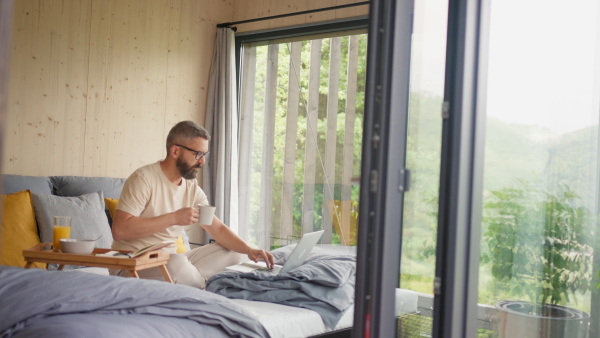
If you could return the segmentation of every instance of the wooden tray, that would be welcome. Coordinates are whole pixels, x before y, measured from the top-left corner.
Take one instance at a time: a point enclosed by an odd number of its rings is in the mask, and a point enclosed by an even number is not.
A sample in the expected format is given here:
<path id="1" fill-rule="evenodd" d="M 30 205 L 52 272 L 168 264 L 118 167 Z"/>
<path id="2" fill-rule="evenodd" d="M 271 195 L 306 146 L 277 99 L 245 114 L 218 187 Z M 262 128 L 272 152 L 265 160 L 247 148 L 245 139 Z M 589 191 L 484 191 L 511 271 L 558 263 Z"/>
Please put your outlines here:
<path id="1" fill-rule="evenodd" d="M 28 262 L 25 268 L 29 268 L 33 262 L 51 263 L 60 264 L 59 270 L 63 269 L 64 265 L 73 265 L 93 267 L 101 267 L 125 270 L 128 270 L 134 277 L 138 277 L 136 271 L 154 267 L 160 267 L 167 280 L 173 282 L 167 277 L 168 273 L 165 266 L 171 255 L 160 250 L 148 252 L 136 258 L 97 256 L 97 254 L 102 254 L 111 251 L 116 251 L 124 253 L 130 253 L 131 251 L 97 248 L 90 254 L 75 254 L 52 250 L 52 243 L 41 243 L 29 249 L 23 250 L 24 259 Z"/>

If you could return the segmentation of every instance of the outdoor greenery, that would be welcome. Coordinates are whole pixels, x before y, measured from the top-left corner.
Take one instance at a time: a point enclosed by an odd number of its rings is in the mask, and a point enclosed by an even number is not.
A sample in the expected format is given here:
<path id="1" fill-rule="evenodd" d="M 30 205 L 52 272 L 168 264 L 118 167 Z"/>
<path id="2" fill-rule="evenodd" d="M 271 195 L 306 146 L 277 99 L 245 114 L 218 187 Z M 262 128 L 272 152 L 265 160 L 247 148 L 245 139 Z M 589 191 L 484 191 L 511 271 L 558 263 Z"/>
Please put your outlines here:
<path id="1" fill-rule="evenodd" d="M 486 130 L 483 196 L 485 202 L 483 210 L 479 302 L 493 305 L 497 300 L 524 297 L 533 302 L 549 302 L 564 305 L 578 304 L 578 308 L 589 309 L 589 297 L 581 296 L 589 291 L 591 281 L 592 233 L 596 227 L 596 220 L 590 212 L 595 206 L 596 187 L 590 183 L 597 170 L 597 127 L 589 127 L 560 135 L 538 126 L 510 124 L 488 116 Z M 315 138 L 320 157 L 325 153 L 331 38 L 323 38 L 319 44 L 302 40 L 301 64 L 290 65 L 291 42 L 277 44 L 277 74 L 273 171 L 272 177 L 268 177 L 260 157 L 269 149 L 263 149 L 264 119 L 269 45 L 256 47 L 256 68 L 254 102 L 254 126 L 251 150 L 250 219 L 253 226 L 249 231 L 251 244 L 265 225 L 258 224 L 261 207 L 261 183 L 268 179 L 274 195 L 271 208 L 272 223 L 269 230 L 273 247 L 286 244 L 286 238 L 280 238 L 285 141 L 290 127 L 287 123 L 289 80 L 298 81 L 301 90 L 296 128 L 293 193 L 293 239 L 301 236 L 305 183 L 306 139 Z M 411 170 L 411 188 L 405 195 L 400 287 L 431 294 L 435 267 L 439 178 L 444 169 L 440 164 L 442 124 L 440 112 L 443 99 L 440 95 L 424 92 L 410 92 L 406 167 Z M 340 66 L 337 120 L 335 180 L 326 180 L 320 162 L 314 174 L 314 209 L 311 214 L 315 230 L 320 229 L 326 210 L 328 197 L 338 200 L 344 187 L 341 183 L 344 137 L 346 131 L 347 77 L 349 37 L 340 37 L 341 58 Z M 359 40 L 356 111 L 353 135 L 353 177 L 360 177 L 365 90 L 367 35 L 361 33 Z M 320 47 L 318 114 L 316 125 L 309 125 L 307 116 L 308 92 L 311 64 L 311 48 Z M 352 217 L 356 219 L 360 186 L 355 183 L 351 185 Z M 333 232 L 333 243 L 339 243 L 338 233 Z"/>
<path id="2" fill-rule="evenodd" d="M 315 206 L 311 215 L 315 230 L 320 229 L 327 206 L 328 197 L 336 200 L 340 199 L 342 188 L 343 157 L 344 137 L 346 133 L 346 113 L 348 81 L 356 82 L 356 98 L 353 135 L 353 158 L 352 177 L 360 177 L 360 162 L 362 147 L 362 141 L 367 38 L 367 34 L 358 34 L 358 52 L 357 75 L 355 79 L 348 79 L 348 59 L 350 36 L 344 36 L 337 38 L 340 44 L 339 87 L 337 94 L 337 108 L 336 120 L 337 126 L 336 145 L 335 176 L 333 180 L 325 178 L 323 167 L 326 140 L 327 118 L 327 108 L 329 97 L 331 38 L 301 41 L 301 59 L 300 64 L 291 63 L 291 42 L 252 47 L 256 49 L 256 72 L 254 82 L 254 116 L 253 143 L 250 150 L 252 154 L 251 177 L 250 219 L 252 224 L 249 241 L 253 243 L 261 230 L 258 221 L 261 210 L 261 186 L 264 180 L 268 180 L 273 191 L 270 232 L 272 240 L 271 247 L 287 244 L 289 238 L 280 238 L 284 163 L 284 153 L 286 137 L 290 127 L 287 117 L 288 104 L 298 104 L 295 144 L 295 167 L 293 189 L 293 238 L 299 238 L 302 233 L 303 210 L 302 206 L 305 202 L 305 169 L 306 156 L 317 156 L 317 167 L 314 173 L 314 193 L 312 202 Z M 269 49 L 277 51 L 277 79 L 275 101 L 275 122 L 274 149 L 263 149 L 265 101 L 267 90 L 267 67 L 269 63 Z M 309 122 L 307 114 L 310 74 L 311 67 L 319 67 L 319 82 L 318 115 L 316 125 Z M 273 150 L 273 176 L 269 178 L 263 168 L 262 155 Z M 296 81 L 300 88 L 300 97 L 298 102 L 288 101 L 289 81 Z M 316 141 L 318 154 L 307 153 L 306 144 L 309 138 Z M 350 186 L 352 202 L 358 203 L 359 189 L 358 183 Z M 319 48 L 320 55 L 319 64 L 311 64 L 311 49 Z M 339 243 L 338 234 L 333 233 L 333 243 Z"/>
<path id="3" fill-rule="evenodd" d="M 484 207 L 484 223 L 487 229 L 484 234 L 486 247 L 482 256 L 482 264 L 490 263 L 492 276 L 496 279 L 495 288 L 508 290 L 511 295 L 518 297 L 522 296 L 535 304 L 565 304 L 575 292 L 586 292 L 590 287 L 592 269 L 593 237 L 589 230 L 593 228 L 595 218 L 586 207 L 581 206 L 581 199 L 569 187 L 562 185 L 556 193 L 545 191 L 526 181 L 520 181 L 518 186 L 492 191 L 490 197 Z"/>

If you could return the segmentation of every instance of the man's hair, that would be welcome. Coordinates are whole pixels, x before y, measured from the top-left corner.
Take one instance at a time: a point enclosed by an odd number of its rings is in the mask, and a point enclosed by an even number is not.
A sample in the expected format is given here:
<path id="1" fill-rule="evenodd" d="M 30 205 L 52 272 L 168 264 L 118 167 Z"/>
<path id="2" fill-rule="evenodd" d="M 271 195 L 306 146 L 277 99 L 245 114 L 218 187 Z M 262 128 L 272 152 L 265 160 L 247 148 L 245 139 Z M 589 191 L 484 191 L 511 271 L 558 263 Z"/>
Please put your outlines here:
<path id="1" fill-rule="evenodd" d="M 175 144 L 181 143 L 182 140 L 192 140 L 199 137 L 210 141 L 210 136 L 207 130 L 201 126 L 191 121 L 181 121 L 174 126 L 170 131 L 167 137 L 166 144 L 167 155 L 171 146 Z"/>

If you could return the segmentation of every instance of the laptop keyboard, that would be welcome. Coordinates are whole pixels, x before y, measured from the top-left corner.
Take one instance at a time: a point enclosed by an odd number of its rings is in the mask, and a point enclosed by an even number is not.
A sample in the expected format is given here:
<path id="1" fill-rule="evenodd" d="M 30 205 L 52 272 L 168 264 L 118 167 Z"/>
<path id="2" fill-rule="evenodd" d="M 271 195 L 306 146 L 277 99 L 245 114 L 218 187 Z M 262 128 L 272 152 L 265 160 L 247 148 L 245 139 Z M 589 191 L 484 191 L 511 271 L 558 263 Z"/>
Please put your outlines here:
<path id="1" fill-rule="evenodd" d="M 263 267 L 264 268 L 262 268 L 257 269 L 261 271 L 272 272 L 273 270 L 273 268 Z"/>

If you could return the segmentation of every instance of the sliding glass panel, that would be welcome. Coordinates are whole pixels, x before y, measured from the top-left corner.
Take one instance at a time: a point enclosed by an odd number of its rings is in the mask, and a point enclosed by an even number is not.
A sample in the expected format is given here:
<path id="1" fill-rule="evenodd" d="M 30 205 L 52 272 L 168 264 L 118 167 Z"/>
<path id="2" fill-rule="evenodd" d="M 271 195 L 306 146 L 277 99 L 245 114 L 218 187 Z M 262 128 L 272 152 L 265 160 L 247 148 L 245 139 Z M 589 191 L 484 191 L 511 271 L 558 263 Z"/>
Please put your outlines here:
<path id="1" fill-rule="evenodd" d="M 505 0 L 492 3 L 491 14 L 488 87 L 480 273 L 479 280 L 479 311 L 480 335 L 487 337 L 587 337 L 591 322 L 589 337 L 598 337 L 597 288 L 597 268 L 592 264 L 599 246 L 597 239 L 598 191 L 598 130 L 600 91 L 600 4 L 596 1 L 529 1 Z"/>
<path id="2" fill-rule="evenodd" d="M 410 187 L 405 196 L 404 204 L 400 283 L 396 298 L 396 315 L 398 319 L 398 337 L 430 337 L 432 333 L 433 313 L 433 284 L 435 273 L 435 262 L 438 198 L 439 192 L 442 120 L 441 115 L 444 90 L 447 8 L 447 1 L 436 0 L 424 2 L 416 1 L 415 5 L 412 44 L 410 91 L 406 166 L 410 171 Z"/>
<path id="3" fill-rule="evenodd" d="M 321 244 L 354 252 L 356 247 L 360 166 L 362 140 L 367 34 L 364 30 L 274 41 L 250 43 L 242 45 L 241 112 L 241 128 L 240 191 L 240 235 L 250 243 L 266 249 L 273 249 L 296 242 L 304 233 L 324 229 Z"/>

